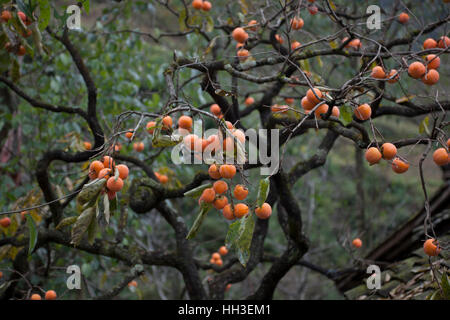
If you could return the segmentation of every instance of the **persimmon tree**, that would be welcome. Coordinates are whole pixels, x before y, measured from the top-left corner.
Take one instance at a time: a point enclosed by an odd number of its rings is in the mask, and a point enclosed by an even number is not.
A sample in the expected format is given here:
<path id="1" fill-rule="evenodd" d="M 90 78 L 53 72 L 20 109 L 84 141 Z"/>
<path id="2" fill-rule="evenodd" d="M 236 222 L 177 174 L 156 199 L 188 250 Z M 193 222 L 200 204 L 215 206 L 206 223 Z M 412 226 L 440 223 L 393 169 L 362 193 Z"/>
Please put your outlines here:
<path id="1" fill-rule="evenodd" d="M 81 30 L 70 29 L 66 22 L 70 18 L 65 6 L 53 6 L 50 1 L 1 1 L 1 81 L 5 119 L 0 136 L 2 175 L 14 181 L 17 192 L 2 203 L 0 257 L 5 264 L 3 298 L 40 299 L 41 294 L 55 300 L 57 293 L 48 287 L 52 268 L 84 263 L 85 254 L 108 258 L 108 267 L 121 271 L 115 283 L 110 283 L 90 294 L 91 298 L 114 298 L 126 287 L 139 288 L 135 278 L 144 277 L 149 267 L 156 266 L 178 271 L 184 283 L 178 295 L 192 299 L 223 299 L 229 287 L 246 280 L 262 264 L 269 265 L 245 299 L 272 299 L 279 283 L 293 267 L 299 265 L 332 279 L 360 270 L 369 264 L 354 253 L 364 246 L 364 232 L 370 232 L 370 224 L 336 241 L 350 253 L 345 268 L 332 268 L 303 259 L 312 245 L 304 221 L 308 207 L 299 194 L 298 181 L 325 164 L 339 139 L 355 147 L 359 162 L 364 154 L 371 170 L 380 165 L 385 175 L 413 174 L 429 213 L 428 194 L 423 166 L 425 159 L 434 159 L 433 171 L 448 170 L 448 69 L 447 65 L 450 42 L 448 37 L 449 5 L 444 2 L 391 1 L 380 8 L 379 27 L 369 27 L 368 1 L 209 1 L 104 1 L 99 4 L 104 11 L 89 29 L 83 21 L 94 14 L 96 4 L 80 0 Z M 267 150 L 269 156 L 279 152 L 278 169 L 262 177 L 259 170 L 268 164 L 261 161 L 251 162 L 248 129 L 279 130 L 279 150 L 259 131 L 254 148 Z M 436 237 L 429 214 L 424 225 L 425 252 L 432 257 L 449 248 Z M 416 133 L 407 132 L 393 141 L 385 131 L 384 119 L 394 119 L 399 126 L 415 118 Z M 208 220 L 221 224 L 220 245 L 212 252 L 205 249 Z M 173 148 L 181 148 L 192 161 L 210 151 L 200 164 L 181 163 L 171 167 Z M 270 222 L 283 232 L 275 249 L 267 250 Z M 161 16 L 171 23 L 140 29 L 131 23 Z M 33 117 L 37 127 L 27 132 L 13 121 L 25 113 Z M 298 151 L 312 131 L 321 139 L 307 152 Z M 160 236 L 165 232 L 165 241 L 147 242 L 146 233 Z M 33 170 L 21 171 L 28 158 L 34 159 Z M 83 270 L 84 278 L 95 277 L 96 270 Z M 420 150 L 421 158 L 410 157 L 411 149 Z M 140 232 L 130 232 L 130 227 L 140 225 Z M 216 134 L 206 135 L 205 129 L 216 129 Z M 342 173 L 340 180 L 352 179 Z M 30 149 L 21 153 L 20 145 Z"/>

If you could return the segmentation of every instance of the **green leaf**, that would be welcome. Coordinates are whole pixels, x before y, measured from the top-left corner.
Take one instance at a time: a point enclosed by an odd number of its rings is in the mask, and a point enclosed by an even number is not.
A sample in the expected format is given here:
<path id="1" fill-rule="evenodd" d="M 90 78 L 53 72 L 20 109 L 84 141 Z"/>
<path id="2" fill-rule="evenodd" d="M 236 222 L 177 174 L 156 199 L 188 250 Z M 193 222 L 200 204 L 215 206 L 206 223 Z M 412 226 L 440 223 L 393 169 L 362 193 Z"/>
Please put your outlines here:
<path id="1" fill-rule="evenodd" d="M 351 107 L 346 105 L 343 105 L 340 109 L 340 120 L 345 124 L 343 125 L 347 125 L 353 121 L 353 113 Z"/>
<path id="2" fill-rule="evenodd" d="M 182 32 L 187 30 L 186 23 L 185 25 L 186 14 L 186 10 L 182 10 L 179 15 L 179 23 L 180 31 Z"/>
<path id="3" fill-rule="evenodd" d="M 28 227 L 30 235 L 29 240 L 28 256 L 29 254 L 30 256 L 33 251 L 37 242 L 38 233 L 35 222 L 34 221 L 30 214 L 27 214 L 26 217 Z"/>
<path id="4" fill-rule="evenodd" d="M 177 136 L 159 135 L 154 137 L 152 140 L 152 146 L 156 148 L 161 147 L 172 147 L 178 144 L 183 141 L 183 137 L 181 136 Z"/>
<path id="5" fill-rule="evenodd" d="M 90 1 L 88 0 L 82 0 L 81 2 L 87 14 L 89 14 L 90 6 Z"/>
<path id="6" fill-rule="evenodd" d="M 264 202 L 266 201 L 268 194 L 270 190 L 270 184 L 269 177 L 260 180 L 257 197 L 257 207 L 261 207 Z"/>
<path id="7" fill-rule="evenodd" d="M 184 196 L 187 197 L 198 198 L 202 193 L 205 189 L 213 187 L 212 186 L 212 184 L 210 183 L 208 184 L 201 185 L 184 193 Z"/>
<path id="8" fill-rule="evenodd" d="M 442 288 L 444 297 L 446 300 L 450 300 L 450 284 L 446 273 L 443 273 L 441 281 L 441 284 Z"/>
<path id="9" fill-rule="evenodd" d="M 106 183 L 106 179 L 95 179 L 95 180 L 84 185 L 82 189 L 78 195 L 76 200 L 77 208 L 78 212 L 82 212 L 88 207 L 94 205 L 101 191 Z"/>
<path id="10" fill-rule="evenodd" d="M 94 243 L 96 234 L 98 229 L 98 224 L 97 219 L 93 218 L 92 218 L 87 231 L 88 233 L 88 242 L 91 246 Z"/>
<path id="11" fill-rule="evenodd" d="M 244 217 L 230 225 L 226 238 L 225 243 L 227 247 L 236 249 L 238 258 L 241 264 L 245 267 L 247 263 L 250 256 L 250 248 L 254 230 L 255 222 L 253 214 L 249 214 Z"/>
<path id="12" fill-rule="evenodd" d="M 87 209 L 82 212 L 73 226 L 71 234 L 71 243 L 75 246 L 77 246 L 81 241 L 84 234 L 85 234 L 89 227 L 92 221 L 92 219 L 95 219 L 95 212 L 96 212 L 94 207 L 88 207 Z"/>
<path id="13" fill-rule="evenodd" d="M 51 7 L 49 1 L 50 0 L 39 0 L 39 4 L 40 12 L 39 21 L 38 25 L 40 30 L 44 30 L 48 25 L 50 21 L 51 17 Z"/>
<path id="14" fill-rule="evenodd" d="M 110 201 L 107 194 L 105 194 L 103 198 L 104 209 L 104 213 L 105 219 L 107 223 L 108 224 L 109 224 L 110 216 Z"/>
<path id="15" fill-rule="evenodd" d="M 419 133 L 422 134 L 425 132 L 428 134 L 429 134 L 429 128 L 428 130 L 429 121 L 429 116 L 428 116 L 424 118 L 421 122 L 419 126 Z"/>
<path id="16" fill-rule="evenodd" d="M 20 65 L 17 60 L 18 59 L 14 59 L 12 60 L 11 73 L 11 77 L 13 82 L 17 82 L 20 78 Z"/>
<path id="17" fill-rule="evenodd" d="M 186 239 L 191 239 L 195 237 L 208 212 L 211 208 L 211 204 L 206 203 L 202 203 L 201 208 L 201 210 L 194 222 L 187 236 L 186 235 Z"/>
<path id="18" fill-rule="evenodd" d="M 212 32 L 214 29 L 214 22 L 212 18 L 210 17 L 212 16 L 207 16 L 206 19 L 206 32 Z"/>
<path id="19" fill-rule="evenodd" d="M 56 227 L 55 229 L 58 230 L 70 225 L 74 224 L 77 220 L 79 216 L 73 216 L 65 218 L 64 219 L 60 221 L 60 222 Z"/>

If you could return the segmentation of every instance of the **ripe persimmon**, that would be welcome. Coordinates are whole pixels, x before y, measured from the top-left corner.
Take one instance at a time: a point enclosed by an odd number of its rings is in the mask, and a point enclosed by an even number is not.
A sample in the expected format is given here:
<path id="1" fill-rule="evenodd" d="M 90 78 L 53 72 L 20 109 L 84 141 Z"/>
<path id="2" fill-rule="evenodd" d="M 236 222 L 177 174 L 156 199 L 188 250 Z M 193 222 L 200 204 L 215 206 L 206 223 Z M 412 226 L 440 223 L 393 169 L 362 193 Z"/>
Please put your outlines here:
<path id="1" fill-rule="evenodd" d="M 217 104 L 212 104 L 210 107 L 210 112 L 215 115 L 218 116 L 220 113 L 221 115 L 221 109 L 219 105 Z"/>
<path id="2" fill-rule="evenodd" d="M 224 208 L 228 203 L 228 198 L 224 196 L 219 196 L 214 200 L 213 205 L 217 210 L 220 210 Z"/>
<path id="3" fill-rule="evenodd" d="M 428 69 L 438 69 L 440 65 L 440 58 L 437 56 L 433 54 L 431 54 L 426 56 L 427 65 Z"/>
<path id="4" fill-rule="evenodd" d="M 103 162 L 96 160 L 90 164 L 89 170 L 90 172 L 94 172 L 98 175 L 99 172 L 105 167 L 103 163 Z"/>
<path id="5" fill-rule="evenodd" d="M 221 259 L 219 259 L 215 261 L 215 264 L 220 267 L 221 266 L 223 265 L 223 260 Z"/>
<path id="6" fill-rule="evenodd" d="M 145 147 L 143 142 L 136 142 L 134 143 L 133 144 L 133 149 L 138 152 L 142 152 L 144 150 L 144 146 Z"/>
<path id="7" fill-rule="evenodd" d="M 249 30 L 250 30 L 254 32 L 258 31 L 257 30 L 258 22 L 255 20 L 251 20 L 251 22 L 250 20 L 248 24 Z"/>
<path id="8" fill-rule="evenodd" d="M 133 135 L 134 130 L 131 129 L 129 130 L 125 133 L 125 137 L 129 139 L 131 139 Z"/>
<path id="9" fill-rule="evenodd" d="M 254 98 L 249 96 L 249 97 L 246 98 L 244 103 L 245 103 L 246 106 L 250 106 L 251 105 L 255 102 Z"/>
<path id="10" fill-rule="evenodd" d="M 219 251 L 220 255 L 224 256 L 225 255 L 228 253 L 228 248 L 227 250 L 226 246 L 221 246 L 219 249 Z"/>
<path id="11" fill-rule="evenodd" d="M 166 116 L 162 119 L 163 127 L 167 129 L 172 127 L 173 123 L 173 121 L 171 117 L 170 116 Z"/>
<path id="12" fill-rule="evenodd" d="M 283 44 L 284 42 L 284 41 L 283 37 L 277 34 L 275 34 L 275 38 L 276 40 L 279 44 Z"/>
<path id="13" fill-rule="evenodd" d="M 337 118 L 339 118 L 340 115 L 340 111 L 338 107 L 337 106 L 333 106 L 332 110 L 332 114 L 331 115 Z"/>
<path id="14" fill-rule="evenodd" d="M 434 238 L 431 238 L 425 241 L 423 246 L 425 254 L 429 256 L 436 256 L 440 253 L 440 249 L 439 245 L 435 240 Z"/>
<path id="15" fill-rule="evenodd" d="M 384 143 L 381 147 L 382 154 L 384 159 L 389 160 L 393 159 L 396 155 L 397 153 L 397 149 L 395 145 L 391 143 Z"/>
<path id="16" fill-rule="evenodd" d="M 406 24 L 409 20 L 410 18 L 408 14 L 404 12 L 403 12 L 399 15 L 398 20 L 399 22 L 403 24 Z"/>
<path id="17" fill-rule="evenodd" d="M 308 7 L 308 11 L 309 11 L 311 15 L 314 15 L 318 13 L 318 7 L 314 5 Z"/>
<path id="18" fill-rule="evenodd" d="M 371 76 L 374 78 L 379 79 L 384 79 L 386 76 L 386 74 L 383 68 L 384 67 L 379 66 L 375 66 L 372 70 Z"/>
<path id="19" fill-rule="evenodd" d="M 10 11 L 6 10 L 4 10 L 1 14 L 0 19 L 4 22 L 8 22 L 12 17 L 12 15 Z"/>
<path id="20" fill-rule="evenodd" d="M 123 180 L 127 179 L 127 178 L 129 174 L 129 169 L 126 165 L 122 164 L 120 164 L 114 167 L 119 171 L 119 177 Z"/>
<path id="21" fill-rule="evenodd" d="M 240 27 L 238 27 L 234 29 L 232 33 L 232 37 L 239 43 L 244 43 L 248 38 L 249 37 L 247 32 L 242 28 Z"/>
<path id="22" fill-rule="evenodd" d="M 146 129 L 149 134 L 153 134 L 156 127 L 156 122 L 154 121 L 149 121 L 146 125 Z M 131 134 L 129 137 L 127 136 L 129 139 L 131 138 Z"/>
<path id="23" fill-rule="evenodd" d="M 371 147 L 366 151 L 365 156 L 366 160 L 368 161 L 370 165 L 373 165 L 377 163 L 381 160 L 382 156 L 381 152 L 375 147 Z"/>
<path id="24" fill-rule="evenodd" d="M 294 50 L 300 47 L 301 47 L 301 43 L 297 41 L 293 41 L 291 44 L 291 49 Z"/>
<path id="25" fill-rule="evenodd" d="M 178 127 L 184 129 L 189 130 L 191 129 L 193 124 L 193 120 L 191 117 L 184 115 L 178 119 Z"/>
<path id="26" fill-rule="evenodd" d="M 192 5 L 193 8 L 197 10 L 198 10 L 202 9 L 203 5 L 203 0 L 193 0 Z"/>
<path id="27" fill-rule="evenodd" d="M 434 39 L 430 38 L 429 38 L 425 40 L 423 44 L 423 48 L 426 49 L 431 49 L 436 48 L 438 44 L 437 43 Z"/>
<path id="28" fill-rule="evenodd" d="M 362 241 L 360 240 L 362 239 L 356 238 L 352 241 L 352 245 L 357 248 L 360 248 L 362 245 Z"/>
<path id="29" fill-rule="evenodd" d="M 275 104 L 271 106 L 271 111 L 274 113 L 285 113 L 289 110 L 289 106 L 285 105 L 281 105 Z"/>
<path id="30" fill-rule="evenodd" d="M 230 130 L 234 128 L 233 124 L 229 121 L 226 121 L 226 125 L 229 130 Z"/>
<path id="31" fill-rule="evenodd" d="M 123 181 L 121 178 L 117 178 L 117 181 L 114 177 L 110 177 L 107 181 L 107 185 L 106 185 L 108 189 L 114 192 L 116 192 L 120 191 L 123 187 Z"/>
<path id="32" fill-rule="evenodd" d="M 108 179 L 112 176 L 111 175 L 112 169 L 108 168 L 105 168 L 101 170 L 98 175 L 98 178 L 101 179 L 103 178 L 107 180 Z"/>
<path id="33" fill-rule="evenodd" d="M 286 103 L 290 105 L 294 104 L 294 98 L 286 98 L 284 99 Z"/>
<path id="34" fill-rule="evenodd" d="M 303 19 L 299 17 L 294 17 L 296 18 L 291 19 L 290 23 L 293 30 L 300 30 L 304 25 L 304 21 Z"/>
<path id="35" fill-rule="evenodd" d="M 322 114 L 326 114 L 328 112 L 329 106 L 326 104 L 322 104 L 314 112 L 317 119 L 322 119 Z"/>
<path id="36" fill-rule="evenodd" d="M 223 164 L 225 165 L 221 165 L 219 170 L 221 178 L 232 179 L 236 173 L 236 168 L 234 165 L 228 164 Z"/>
<path id="37" fill-rule="evenodd" d="M 313 88 L 313 90 L 311 89 L 308 90 L 306 94 L 307 99 L 312 103 L 316 104 L 315 105 L 319 103 L 320 100 L 323 96 L 322 92 L 318 89 L 317 88 Z"/>
<path id="38" fill-rule="evenodd" d="M 57 295 L 55 291 L 53 290 L 48 290 L 45 294 L 45 299 L 48 300 L 55 300 L 57 297 Z"/>
<path id="39" fill-rule="evenodd" d="M 301 99 L 301 105 L 303 108 L 303 109 L 308 111 L 313 109 L 316 104 L 312 103 L 307 97 L 308 96 L 306 96 Z"/>
<path id="40" fill-rule="evenodd" d="M 212 6 L 211 2 L 207 1 L 203 1 L 202 6 L 202 10 L 205 11 L 210 11 L 212 7 Z"/>
<path id="41" fill-rule="evenodd" d="M 24 56 L 26 53 L 26 48 L 22 45 L 20 45 L 18 50 L 16 54 L 19 56 Z"/>
<path id="42" fill-rule="evenodd" d="M 392 78 L 386 82 L 393 84 L 391 83 L 396 83 L 399 79 L 400 77 L 398 71 L 396 69 L 392 69 L 388 75 L 385 77 L 390 78 Z"/>
<path id="43" fill-rule="evenodd" d="M 84 148 L 87 150 L 91 150 L 92 148 L 92 144 L 90 142 L 86 141 L 84 143 L 83 141 Z"/>
<path id="44" fill-rule="evenodd" d="M 439 40 L 438 42 L 438 46 L 439 48 L 444 49 L 450 46 L 450 38 L 446 36 L 442 36 Z"/>
<path id="45" fill-rule="evenodd" d="M 227 285 L 225 289 L 225 291 L 227 291 L 231 288 L 231 284 L 230 283 L 228 284 Z"/>
<path id="46" fill-rule="evenodd" d="M 255 212 L 256 216 L 260 219 L 267 219 L 271 216 L 272 212 L 272 209 L 269 203 L 263 203 L 261 207 L 257 207 L 255 210 Z"/>
<path id="47" fill-rule="evenodd" d="M 206 188 L 202 193 L 200 197 L 201 201 L 203 201 L 207 203 L 210 203 L 214 202 L 216 193 L 215 192 L 213 188 Z"/>
<path id="48" fill-rule="evenodd" d="M 212 179 L 216 179 L 216 180 L 221 178 L 221 175 L 218 166 L 215 164 L 211 164 L 208 170 L 209 175 Z"/>
<path id="49" fill-rule="evenodd" d="M 218 252 L 214 252 L 211 257 L 211 259 L 213 259 L 215 261 L 219 260 L 220 258 L 221 260 L 221 257 L 219 253 Z"/>
<path id="50" fill-rule="evenodd" d="M 42 300 L 41 296 L 38 294 L 32 294 L 30 299 L 33 300 Z"/>
<path id="51" fill-rule="evenodd" d="M 412 78 L 417 79 L 421 78 L 426 72 L 426 68 L 423 63 L 417 61 L 412 63 L 411 63 L 408 68 L 408 73 Z"/>
<path id="52" fill-rule="evenodd" d="M 249 210 L 248 206 L 246 204 L 242 203 L 239 203 L 234 206 L 234 214 L 237 218 L 241 218 L 247 214 Z"/>
<path id="53" fill-rule="evenodd" d="M 237 55 L 240 61 L 242 61 L 242 62 L 246 60 L 249 56 L 249 51 L 245 49 L 242 48 L 238 50 Z"/>
<path id="54" fill-rule="evenodd" d="M 11 219 L 9 217 L 5 217 L 1 219 L 0 220 L 0 226 L 5 227 L 3 228 L 7 228 L 9 227 L 11 223 Z"/>
<path id="55" fill-rule="evenodd" d="M 221 194 L 225 193 L 228 189 L 228 185 L 225 181 L 221 180 L 218 181 L 217 181 L 213 184 L 213 188 L 216 193 L 217 194 Z"/>
<path id="56" fill-rule="evenodd" d="M 133 280 L 128 283 L 128 287 L 137 287 L 138 286 L 137 281 Z"/>
<path id="57" fill-rule="evenodd" d="M 116 192 L 108 190 L 107 193 L 108 199 L 111 200 L 115 199 L 116 195 Z"/>
<path id="58" fill-rule="evenodd" d="M 433 154 L 433 159 L 435 163 L 439 166 L 443 166 L 449 163 L 449 156 L 447 150 L 444 148 L 440 148 L 436 150 L 435 150 Z"/>
<path id="59" fill-rule="evenodd" d="M 355 109 L 354 113 L 356 118 L 362 121 L 368 120 L 371 116 L 372 112 L 370 105 L 366 104 L 362 104 Z"/>
<path id="60" fill-rule="evenodd" d="M 234 214 L 232 209 L 231 204 L 226 204 L 222 211 L 223 216 L 228 220 L 234 220 L 236 218 Z"/>
<path id="61" fill-rule="evenodd" d="M 397 173 L 400 174 L 404 173 L 404 172 L 408 171 L 410 165 L 407 163 L 398 158 L 395 158 L 392 163 L 392 170 Z"/>
<path id="62" fill-rule="evenodd" d="M 186 136 L 185 136 L 183 140 L 185 146 L 190 150 L 196 151 L 200 151 L 202 147 L 200 138 L 196 135 L 194 134 L 190 134 Z"/>
<path id="63" fill-rule="evenodd" d="M 422 78 L 422 82 L 427 85 L 432 85 L 436 84 L 439 80 L 439 72 L 434 69 L 430 69 Z"/>
<path id="64" fill-rule="evenodd" d="M 247 188 L 243 185 L 238 184 L 238 185 L 235 186 L 234 191 L 233 193 L 235 198 L 238 200 L 244 200 L 247 196 L 249 192 Z"/>
<path id="65" fill-rule="evenodd" d="M 163 174 L 159 174 L 157 177 L 159 182 L 162 184 L 166 184 L 169 180 L 168 176 Z"/>
<path id="66" fill-rule="evenodd" d="M 232 132 L 233 136 L 235 136 L 239 142 L 240 141 L 243 145 L 245 142 L 245 133 L 240 129 L 233 129 Z"/>

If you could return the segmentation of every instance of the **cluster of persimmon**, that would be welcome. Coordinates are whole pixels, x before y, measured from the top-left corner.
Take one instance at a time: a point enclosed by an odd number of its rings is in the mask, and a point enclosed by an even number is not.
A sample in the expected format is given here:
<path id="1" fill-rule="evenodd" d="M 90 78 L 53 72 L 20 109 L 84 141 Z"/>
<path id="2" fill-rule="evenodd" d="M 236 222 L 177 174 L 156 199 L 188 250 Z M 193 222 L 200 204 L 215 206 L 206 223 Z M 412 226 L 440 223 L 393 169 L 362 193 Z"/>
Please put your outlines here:
<path id="1" fill-rule="evenodd" d="M 57 297 L 57 295 L 55 291 L 53 290 L 49 290 L 45 292 L 45 300 L 55 300 Z M 30 300 L 42 300 L 42 298 L 40 294 L 39 294 L 36 293 L 31 295 Z"/>
<path id="2" fill-rule="evenodd" d="M 22 22 L 22 30 L 17 30 L 17 33 L 21 35 L 24 38 L 31 36 L 32 32 L 31 30 L 27 28 L 33 21 L 28 17 L 27 17 L 25 13 L 21 11 L 17 11 L 17 16 Z M 18 44 L 14 45 L 10 42 L 6 42 L 4 48 L 9 52 L 13 53 L 18 56 L 24 56 L 26 53 L 26 49 L 24 45 L 18 39 L 17 43 Z M 9 23 L 13 18 L 13 12 L 6 10 L 2 10 L 0 17 L 0 23 Z"/>
<path id="3" fill-rule="evenodd" d="M 306 94 L 301 100 L 301 105 L 304 110 L 307 115 L 320 103 L 320 99 L 324 98 L 324 94 L 317 88 L 313 88 L 308 90 Z M 314 113 L 317 119 L 322 119 L 322 114 L 326 114 L 329 108 L 328 104 L 324 103 L 317 107 Z M 331 113 L 333 117 L 339 118 L 340 114 L 339 108 L 337 106 L 333 106 Z"/>
<path id="4" fill-rule="evenodd" d="M 214 252 L 211 256 L 210 263 L 219 266 L 219 267 L 223 265 L 223 263 L 222 256 L 223 256 L 227 255 L 228 251 L 229 250 L 225 247 L 227 246 L 221 246 L 218 251 L 219 252 Z"/>
<path id="5" fill-rule="evenodd" d="M 211 164 L 208 171 L 210 177 L 215 180 L 212 188 L 206 188 L 198 199 L 199 205 L 203 202 L 212 204 L 217 210 L 221 210 L 225 219 L 230 220 L 239 219 L 248 214 L 249 208 L 247 204 L 243 203 L 229 203 L 228 199 L 226 195 L 227 194 L 239 201 L 243 201 L 247 198 L 249 191 L 245 185 L 237 184 L 234 188 L 232 194 L 227 182 L 220 179 L 233 179 L 236 173 L 236 167 L 232 164 L 221 164 L 223 165 Z M 272 208 L 268 203 L 264 203 L 262 206 L 255 209 L 255 214 L 261 219 L 268 219 L 272 212 Z"/>
<path id="6" fill-rule="evenodd" d="M 129 176 L 129 170 L 127 166 L 123 164 L 116 165 L 114 159 L 109 156 L 104 156 L 101 161 L 95 160 L 90 164 L 89 169 L 89 177 L 91 180 L 98 179 L 106 179 L 106 192 L 110 200 L 114 199 L 117 193 L 122 189 L 124 185 L 124 180 Z M 119 171 L 118 172 L 118 177 L 115 177 L 115 170 Z"/>
<path id="7" fill-rule="evenodd" d="M 380 148 L 376 147 L 371 147 L 366 150 L 365 157 L 370 165 L 374 165 L 378 163 L 382 158 L 388 161 L 391 161 L 391 166 L 393 171 L 399 174 L 406 172 L 409 168 L 409 163 L 397 157 L 397 149 L 395 145 L 386 141 Z"/>
<path id="8" fill-rule="evenodd" d="M 168 183 L 169 179 L 168 176 L 155 171 L 154 173 L 156 177 L 161 184 L 164 184 Z"/>
<path id="9" fill-rule="evenodd" d="M 211 2 L 202 0 L 194 0 L 192 3 L 192 7 L 196 10 L 210 11 L 212 7 L 212 6 Z"/>

